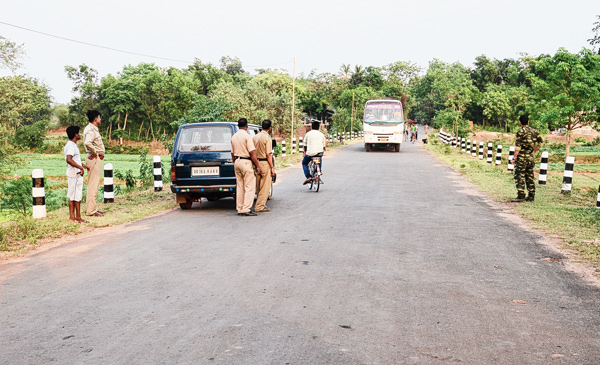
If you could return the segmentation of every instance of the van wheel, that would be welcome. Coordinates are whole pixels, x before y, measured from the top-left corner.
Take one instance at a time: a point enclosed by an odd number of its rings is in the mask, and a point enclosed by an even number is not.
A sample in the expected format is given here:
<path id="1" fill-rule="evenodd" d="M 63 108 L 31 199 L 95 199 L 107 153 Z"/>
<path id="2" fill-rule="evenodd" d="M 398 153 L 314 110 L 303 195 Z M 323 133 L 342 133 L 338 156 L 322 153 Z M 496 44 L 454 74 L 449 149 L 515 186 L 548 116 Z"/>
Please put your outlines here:
<path id="1" fill-rule="evenodd" d="M 193 202 L 191 199 L 186 199 L 186 202 L 184 203 L 179 203 L 180 207 L 182 210 L 191 209 Z"/>
<path id="2" fill-rule="evenodd" d="M 400 144 L 396 144 L 394 148 L 395 152 L 400 152 L 400 146 L 401 146 Z"/>
<path id="3" fill-rule="evenodd" d="M 371 150 L 371 145 L 367 143 L 364 145 L 366 152 L 370 152 Z"/>

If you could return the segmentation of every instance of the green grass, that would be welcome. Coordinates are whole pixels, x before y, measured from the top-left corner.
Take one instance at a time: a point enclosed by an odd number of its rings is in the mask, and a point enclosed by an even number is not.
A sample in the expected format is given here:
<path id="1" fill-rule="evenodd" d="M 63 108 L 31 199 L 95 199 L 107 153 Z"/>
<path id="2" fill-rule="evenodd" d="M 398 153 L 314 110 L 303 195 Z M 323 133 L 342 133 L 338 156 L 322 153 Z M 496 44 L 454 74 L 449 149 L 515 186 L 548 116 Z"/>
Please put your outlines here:
<path id="1" fill-rule="evenodd" d="M 585 165 L 585 173 L 578 173 L 577 164 L 573 181 L 573 191 L 569 194 L 561 194 L 563 164 L 550 164 L 550 170 L 556 169 L 560 172 L 549 172 L 546 185 L 536 185 L 536 199 L 534 203 L 513 204 L 516 212 L 533 223 L 536 228 L 559 237 L 571 248 L 577 252 L 577 259 L 600 266 L 600 209 L 596 209 L 596 200 L 600 178 L 600 164 Z M 517 195 L 512 172 L 507 171 L 506 160 L 498 167 L 481 160 L 475 159 L 446 146 L 434 143 L 424 146 L 442 160 L 478 186 L 482 190 L 499 202 L 508 202 Z M 536 183 L 538 170 L 536 169 Z"/>
<path id="2" fill-rule="evenodd" d="M 26 176 L 31 176 L 32 169 L 44 169 L 44 177 L 65 177 L 67 166 L 63 154 L 21 154 L 19 155 L 24 161 L 24 165 L 17 169 L 15 175 Z M 106 154 L 103 163 L 105 165 L 109 163 L 113 164 L 113 169 L 124 173 L 130 168 L 136 176 L 139 171 L 139 155 Z M 161 163 L 170 167 L 170 155 L 165 155 L 161 156 Z M 148 155 L 146 160 L 152 164 L 153 156 Z M 84 157 L 82 154 L 82 161 Z"/>

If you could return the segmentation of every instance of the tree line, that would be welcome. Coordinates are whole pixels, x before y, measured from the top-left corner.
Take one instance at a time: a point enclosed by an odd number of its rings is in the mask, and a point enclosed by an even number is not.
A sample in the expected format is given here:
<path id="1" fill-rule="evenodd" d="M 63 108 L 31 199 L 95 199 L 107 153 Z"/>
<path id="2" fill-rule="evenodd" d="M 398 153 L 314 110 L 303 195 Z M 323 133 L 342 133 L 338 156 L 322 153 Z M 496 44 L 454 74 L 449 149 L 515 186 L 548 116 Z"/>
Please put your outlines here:
<path id="1" fill-rule="evenodd" d="M 236 120 L 242 116 L 255 124 L 267 118 L 272 120 L 275 133 L 285 137 L 291 133 L 293 107 L 294 125 L 298 127 L 301 117 L 330 121 L 333 131 L 361 130 L 365 102 L 371 98 L 391 97 L 402 101 L 406 118 L 450 131 L 457 135 L 465 135 L 470 121 L 477 125 L 513 133 L 518 125 L 518 115 L 526 113 L 531 115 L 532 124 L 543 132 L 564 128 L 567 133 L 586 125 L 598 125 L 600 106 L 600 55 L 595 51 L 600 39 L 600 20 L 594 24 L 595 35 L 589 42 L 592 48 L 572 53 L 560 48 L 554 55 L 522 56 L 515 59 L 491 59 L 484 55 L 476 57 L 471 67 L 458 63 L 449 63 L 436 59 L 431 61 L 426 69 L 408 61 L 400 61 L 381 66 L 341 65 L 338 73 L 303 73 L 294 80 L 285 69 L 260 69 L 253 75 L 245 71 L 241 61 L 234 57 L 222 57 L 218 66 L 197 60 L 186 68 L 160 67 L 150 63 L 124 66 L 119 72 L 100 78 L 96 70 L 85 64 L 65 67 L 65 72 L 73 84 L 74 97 L 68 105 L 52 106 L 50 89 L 33 78 L 21 75 L 0 77 L 0 169 L 9 165 L 16 148 L 40 147 L 40 136 L 52 117 L 63 125 L 74 124 L 85 126 L 85 110 L 98 109 L 103 115 L 102 131 L 108 139 L 169 140 L 180 124 L 221 120 Z M 24 52 L 22 46 L 0 36 L 0 67 L 16 71 Z"/>

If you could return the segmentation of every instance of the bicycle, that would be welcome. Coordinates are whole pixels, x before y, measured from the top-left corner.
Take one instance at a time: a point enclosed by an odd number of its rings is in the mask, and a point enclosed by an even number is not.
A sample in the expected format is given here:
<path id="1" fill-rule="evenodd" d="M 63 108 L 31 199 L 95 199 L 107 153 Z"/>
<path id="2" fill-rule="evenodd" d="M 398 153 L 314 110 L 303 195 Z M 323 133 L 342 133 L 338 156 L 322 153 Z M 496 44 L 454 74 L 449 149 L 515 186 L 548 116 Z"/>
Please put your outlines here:
<path id="1" fill-rule="evenodd" d="M 312 190 L 314 186 L 316 192 L 318 192 L 321 184 L 321 176 L 322 174 L 320 168 L 320 164 L 322 155 L 318 155 L 312 157 L 308 164 L 311 180 L 309 186 L 309 190 Z"/>

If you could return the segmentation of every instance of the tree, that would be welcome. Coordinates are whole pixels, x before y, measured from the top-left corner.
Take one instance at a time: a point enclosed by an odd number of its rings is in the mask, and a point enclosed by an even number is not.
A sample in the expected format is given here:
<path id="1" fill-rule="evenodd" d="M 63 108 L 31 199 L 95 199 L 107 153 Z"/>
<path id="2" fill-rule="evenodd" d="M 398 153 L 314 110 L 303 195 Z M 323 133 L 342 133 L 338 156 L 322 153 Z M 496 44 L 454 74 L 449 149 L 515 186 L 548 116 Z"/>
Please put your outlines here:
<path id="1" fill-rule="evenodd" d="M 509 132 L 509 123 L 516 125 L 516 121 L 518 117 L 526 112 L 526 107 L 529 97 L 527 88 L 524 86 L 514 87 L 506 84 L 498 85 L 489 83 L 478 104 L 483 107 L 483 114 L 488 118 L 497 122 L 499 126 L 504 125 L 505 132 Z"/>
<path id="2" fill-rule="evenodd" d="M 221 66 L 221 70 L 225 71 L 228 74 L 234 76 L 245 73 L 245 72 L 242 66 L 242 62 L 237 57 L 223 56 L 220 60 Z"/>
<path id="3" fill-rule="evenodd" d="M 12 42 L 5 37 L 0 36 L 0 69 L 10 69 L 13 73 L 22 66 L 21 62 L 25 54 L 22 43 L 21 45 Z"/>
<path id="4" fill-rule="evenodd" d="M 579 54 L 573 54 L 562 48 L 553 56 L 540 57 L 534 65 L 536 72 L 530 75 L 533 90 L 537 99 L 534 111 L 541 121 L 547 124 L 550 129 L 564 128 L 567 134 L 566 151 L 568 157 L 570 150 L 571 134 L 573 130 L 586 126 L 593 126 L 600 128 L 597 122 L 600 118 L 600 55 L 594 54 L 591 50 L 583 49 Z"/>
<path id="5" fill-rule="evenodd" d="M 588 41 L 592 47 L 592 52 L 596 52 L 596 46 L 600 44 L 600 15 L 597 15 L 598 20 L 592 24 L 595 26 L 592 29 L 593 33 L 594 31 L 594 35 L 592 38 L 588 39 Z M 600 46 L 597 51 L 599 51 L 597 53 L 600 54 Z"/>
<path id="6" fill-rule="evenodd" d="M 74 84 L 72 91 L 79 95 L 71 99 L 71 103 L 69 105 L 69 123 L 74 124 L 81 124 L 82 121 L 86 121 L 85 115 L 88 110 L 98 108 L 99 99 L 98 74 L 96 70 L 84 64 L 82 64 L 77 67 L 69 66 L 65 66 L 65 71 L 68 77 Z"/>

